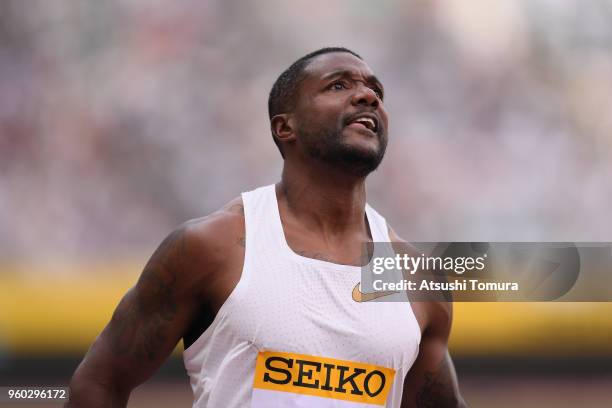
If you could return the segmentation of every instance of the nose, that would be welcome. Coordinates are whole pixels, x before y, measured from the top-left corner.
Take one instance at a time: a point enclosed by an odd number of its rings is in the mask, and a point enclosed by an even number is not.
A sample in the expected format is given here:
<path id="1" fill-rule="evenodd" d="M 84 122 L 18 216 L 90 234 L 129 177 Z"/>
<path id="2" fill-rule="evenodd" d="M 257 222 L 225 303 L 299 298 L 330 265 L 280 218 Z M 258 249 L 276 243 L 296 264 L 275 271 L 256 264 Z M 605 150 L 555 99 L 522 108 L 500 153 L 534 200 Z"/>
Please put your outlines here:
<path id="1" fill-rule="evenodd" d="M 369 106 L 375 108 L 377 108 L 379 104 L 379 100 L 374 90 L 365 85 L 360 83 L 357 88 L 352 98 L 352 104 L 357 105 Z"/>

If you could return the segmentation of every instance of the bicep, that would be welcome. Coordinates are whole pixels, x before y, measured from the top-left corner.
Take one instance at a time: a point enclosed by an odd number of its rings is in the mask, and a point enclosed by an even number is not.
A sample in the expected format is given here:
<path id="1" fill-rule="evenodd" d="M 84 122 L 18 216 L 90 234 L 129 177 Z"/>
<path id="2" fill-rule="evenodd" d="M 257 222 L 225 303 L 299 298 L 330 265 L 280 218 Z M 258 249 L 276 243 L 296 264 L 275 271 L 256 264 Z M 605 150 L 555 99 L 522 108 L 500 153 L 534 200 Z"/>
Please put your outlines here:
<path id="1" fill-rule="evenodd" d="M 417 358 L 406 377 L 404 383 L 401 408 L 425 408 L 434 407 L 441 408 L 466 406 L 460 394 L 456 372 L 448 350 L 448 339 L 450 332 L 452 317 L 452 302 L 430 302 L 428 312 L 424 318 L 426 328 L 423 334 Z M 395 233 L 392 228 L 388 226 L 389 236 L 394 245 L 395 250 L 412 254 L 416 251 Z M 420 303 L 424 306 L 428 303 Z"/>
<path id="2" fill-rule="evenodd" d="M 431 407 L 446 408 L 463 407 L 464 403 L 460 395 L 456 373 L 452 361 L 445 344 L 435 343 L 422 344 L 418 358 L 405 379 L 402 403 L 402 408 L 427 408 Z"/>
<path id="3" fill-rule="evenodd" d="M 421 303 L 427 307 L 428 322 L 419 347 L 419 354 L 410 371 L 405 378 L 402 403 L 402 408 L 411 408 L 436 407 L 445 408 L 465 406 L 460 394 L 456 372 L 448 350 L 448 341 L 452 320 L 452 304 L 444 302 Z"/>

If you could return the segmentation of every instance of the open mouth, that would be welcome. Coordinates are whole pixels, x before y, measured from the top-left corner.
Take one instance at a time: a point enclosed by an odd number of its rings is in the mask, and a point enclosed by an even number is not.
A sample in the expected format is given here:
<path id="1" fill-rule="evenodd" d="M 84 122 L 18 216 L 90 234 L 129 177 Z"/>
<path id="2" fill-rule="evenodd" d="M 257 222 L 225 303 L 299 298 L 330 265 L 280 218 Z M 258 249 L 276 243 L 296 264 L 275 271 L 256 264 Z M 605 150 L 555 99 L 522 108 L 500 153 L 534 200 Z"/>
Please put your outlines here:
<path id="1" fill-rule="evenodd" d="M 368 115 L 364 114 L 365 115 L 360 115 L 350 121 L 349 126 L 354 124 L 365 127 L 367 129 L 375 133 L 378 131 L 378 121 L 376 117 L 372 115 Z"/>

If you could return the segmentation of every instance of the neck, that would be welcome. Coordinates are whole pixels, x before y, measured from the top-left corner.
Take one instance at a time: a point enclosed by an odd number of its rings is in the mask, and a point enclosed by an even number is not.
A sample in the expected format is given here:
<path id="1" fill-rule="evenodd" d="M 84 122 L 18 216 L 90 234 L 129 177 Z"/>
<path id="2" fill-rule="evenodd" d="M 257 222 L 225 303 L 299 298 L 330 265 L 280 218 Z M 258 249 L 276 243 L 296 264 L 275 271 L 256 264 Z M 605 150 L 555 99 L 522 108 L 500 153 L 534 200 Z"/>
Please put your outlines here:
<path id="1" fill-rule="evenodd" d="M 347 233 L 362 232 L 367 230 L 365 223 L 365 205 L 366 201 L 365 178 L 347 174 L 338 170 L 324 165 L 314 166 L 298 166 L 289 161 L 285 161 L 281 181 L 278 185 L 277 192 L 281 205 L 285 205 L 288 212 L 307 228 L 328 235 L 343 235 Z"/>

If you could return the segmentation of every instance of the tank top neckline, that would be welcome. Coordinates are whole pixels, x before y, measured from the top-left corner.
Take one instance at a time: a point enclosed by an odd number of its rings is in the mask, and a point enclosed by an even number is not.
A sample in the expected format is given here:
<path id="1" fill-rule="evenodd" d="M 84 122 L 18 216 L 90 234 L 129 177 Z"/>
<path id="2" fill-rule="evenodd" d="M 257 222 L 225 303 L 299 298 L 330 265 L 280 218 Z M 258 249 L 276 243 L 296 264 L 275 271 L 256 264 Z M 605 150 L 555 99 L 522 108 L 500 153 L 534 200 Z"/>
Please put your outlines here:
<path id="1" fill-rule="evenodd" d="M 311 264 L 313 266 L 329 268 L 344 271 L 359 271 L 366 265 L 360 266 L 343 264 L 307 257 L 296 253 L 288 244 L 280 216 L 280 212 L 277 194 L 276 193 L 276 184 L 272 184 L 266 187 L 267 193 L 270 198 L 270 205 L 272 212 L 271 226 L 281 246 L 281 250 L 289 257 L 301 263 Z M 365 215 L 373 242 L 378 242 L 378 234 L 372 219 L 373 216 L 370 211 L 369 205 L 366 202 Z"/>

